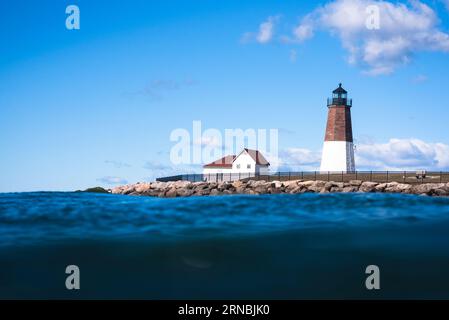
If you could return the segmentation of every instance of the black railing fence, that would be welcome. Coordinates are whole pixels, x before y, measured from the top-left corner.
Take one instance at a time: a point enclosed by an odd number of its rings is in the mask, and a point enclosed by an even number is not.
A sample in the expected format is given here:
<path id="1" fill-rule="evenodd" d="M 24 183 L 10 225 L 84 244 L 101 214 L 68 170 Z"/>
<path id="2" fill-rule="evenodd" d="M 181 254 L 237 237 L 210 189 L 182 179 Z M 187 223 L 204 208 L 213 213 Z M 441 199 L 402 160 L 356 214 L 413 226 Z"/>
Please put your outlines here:
<path id="1" fill-rule="evenodd" d="M 285 181 L 294 180 L 315 180 L 342 182 L 348 182 L 352 180 L 358 180 L 382 183 L 395 181 L 395 182 L 416 184 L 421 183 L 449 183 L 449 172 L 437 171 L 370 171 L 338 172 L 334 171 L 330 172 L 316 171 L 292 171 L 290 172 L 276 172 L 267 174 L 261 173 L 221 173 L 199 174 L 185 174 L 159 178 L 155 181 L 165 182 L 174 181 L 181 181 L 202 182 L 200 181 L 217 182 L 243 180 Z"/>

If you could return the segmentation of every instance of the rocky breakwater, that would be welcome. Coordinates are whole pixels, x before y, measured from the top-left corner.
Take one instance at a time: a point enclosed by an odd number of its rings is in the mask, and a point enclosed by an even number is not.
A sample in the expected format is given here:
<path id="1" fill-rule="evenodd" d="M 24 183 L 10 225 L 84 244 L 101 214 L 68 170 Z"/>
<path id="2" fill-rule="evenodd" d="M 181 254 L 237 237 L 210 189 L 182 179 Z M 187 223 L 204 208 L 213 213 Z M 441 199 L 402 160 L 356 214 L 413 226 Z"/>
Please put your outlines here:
<path id="1" fill-rule="evenodd" d="M 348 182 L 308 181 L 297 180 L 291 181 L 273 181 L 269 182 L 263 181 L 251 180 L 247 181 L 221 182 L 192 182 L 186 181 L 164 182 L 138 183 L 116 187 L 111 190 L 112 194 L 134 195 L 160 197 L 178 197 L 239 194 L 288 194 L 309 193 L 360 192 L 397 193 L 412 194 L 434 196 L 449 196 L 449 183 L 429 183 L 412 185 L 395 182 L 384 183 L 380 183 L 356 180 Z"/>

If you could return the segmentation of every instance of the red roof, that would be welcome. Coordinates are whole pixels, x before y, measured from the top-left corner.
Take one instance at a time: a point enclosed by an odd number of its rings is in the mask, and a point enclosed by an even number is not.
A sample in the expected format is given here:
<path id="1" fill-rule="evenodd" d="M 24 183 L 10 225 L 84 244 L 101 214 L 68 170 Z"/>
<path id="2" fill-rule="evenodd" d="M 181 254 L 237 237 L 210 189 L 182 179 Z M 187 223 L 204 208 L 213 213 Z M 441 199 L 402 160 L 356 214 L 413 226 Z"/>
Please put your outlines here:
<path id="1" fill-rule="evenodd" d="M 244 150 L 249 154 L 256 163 L 258 165 L 265 166 L 269 166 L 270 164 L 261 153 L 257 150 L 249 149 L 245 148 Z"/>
<path id="2" fill-rule="evenodd" d="M 205 168 L 232 168 L 232 164 L 236 157 L 235 155 L 229 155 L 210 163 L 203 166 Z"/>
<path id="3" fill-rule="evenodd" d="M 203 168 L 232 168 L 232 165 L 234 161 L 237 157 L 236 155 L 228 155 L 208 164 L 204 165 Z M 249 149 L 244 147 L 244 151 L 246 151 L 256 163 L 257 165 L 264 166 L 269 166 L 270 164 L 261 153 L 257 150 Z"/>

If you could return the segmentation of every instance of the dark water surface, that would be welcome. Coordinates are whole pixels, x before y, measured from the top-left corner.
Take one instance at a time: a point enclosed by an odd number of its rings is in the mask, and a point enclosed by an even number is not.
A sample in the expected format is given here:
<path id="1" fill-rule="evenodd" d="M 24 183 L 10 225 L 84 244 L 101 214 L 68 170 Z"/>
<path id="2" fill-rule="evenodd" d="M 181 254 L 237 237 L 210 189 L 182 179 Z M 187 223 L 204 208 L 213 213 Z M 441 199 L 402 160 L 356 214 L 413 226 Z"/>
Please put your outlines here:
<path id="1" fill-rule="evenodd" d="M 250 298 L 256 299 L 275 298 L 449 298 L 449 198 L 435 198 L 407 195 L 383 194 L 326 194 L 202 197 L 167 199 L 114 195 L 103 195 L 80 193 L 0 193 L 0 298 L 177 298 L 181 299 Z M 365 267 L 372 264 L 379 265 L 381 276 L 381 290 L 368 291 L 365 287 Z M 65 267 L 72 264 L 79 266 L 81 273 L 81 289 L 69 291 L 65 287 Z"/>

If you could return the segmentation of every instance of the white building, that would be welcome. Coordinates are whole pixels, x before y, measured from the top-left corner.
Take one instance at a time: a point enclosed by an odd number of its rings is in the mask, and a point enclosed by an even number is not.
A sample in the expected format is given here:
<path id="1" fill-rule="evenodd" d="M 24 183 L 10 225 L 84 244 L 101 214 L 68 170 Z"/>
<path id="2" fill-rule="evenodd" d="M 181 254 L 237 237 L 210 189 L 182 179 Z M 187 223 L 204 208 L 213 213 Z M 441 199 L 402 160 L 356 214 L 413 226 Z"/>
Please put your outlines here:
<path id="1" fill-rule="evenodd" d="M 203 179 L 210 181 L 232 181 L 256 176 L 269 174 L 269 163 L 259 151 L 245 148 L 237 155 L 229 155 L 203 166 Z"/>

